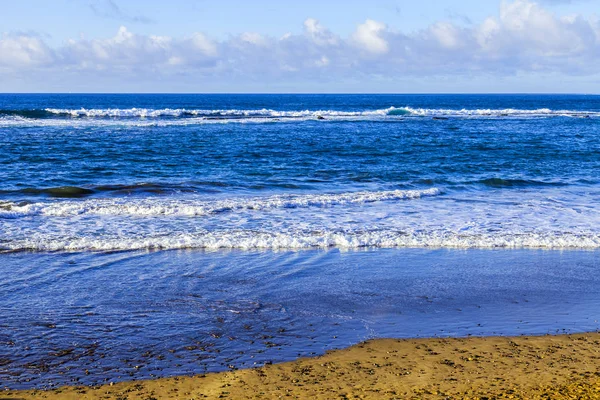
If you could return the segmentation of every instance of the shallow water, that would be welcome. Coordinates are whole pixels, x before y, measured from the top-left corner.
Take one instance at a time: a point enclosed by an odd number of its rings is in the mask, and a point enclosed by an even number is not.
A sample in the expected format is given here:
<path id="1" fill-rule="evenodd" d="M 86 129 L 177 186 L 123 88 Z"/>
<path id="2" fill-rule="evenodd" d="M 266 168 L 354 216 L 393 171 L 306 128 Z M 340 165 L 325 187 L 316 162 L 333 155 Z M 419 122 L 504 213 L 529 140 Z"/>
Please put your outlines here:
<path id="1" fill-rule="evenodd" d="M 599 274 L 600 256 L 595 251 L 470 250 L 378 249 L 361 251 L 225 252 L 184 251 L 95 253 L 5 253 L 0 273 L 4 277 L 0 286 L 0 361 L 0 385 L 11 388 L 48 387 L 72 383 L 91 384 L 240 368 L 295 359 L 354 344 L 365 339 L 380 337 L 410 337 L 541 334 L 599 330 L 600 310 Z"/>

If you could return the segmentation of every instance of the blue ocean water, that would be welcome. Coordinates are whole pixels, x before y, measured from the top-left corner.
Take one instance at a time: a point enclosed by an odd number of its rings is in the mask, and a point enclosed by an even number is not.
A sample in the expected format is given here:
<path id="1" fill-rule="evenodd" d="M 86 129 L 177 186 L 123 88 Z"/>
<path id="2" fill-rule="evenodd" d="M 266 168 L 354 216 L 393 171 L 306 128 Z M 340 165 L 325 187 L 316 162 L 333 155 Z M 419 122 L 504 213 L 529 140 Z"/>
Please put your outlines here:
<path id="1" fill-rule="evenodd" d="M 145 249 L 274 249 L 387 247 L 518 248 L 599 248 L 600 242 L 598 203 L 600 192 L 600 96 L 475 95 L 1 95 L 0 104 L 0 249 L 9 251 L 118 250 Z"/>
<path id="2" fill-rule="evenodd" d="M 45 388 L 68 384 L 92 384 L 248 367 L 313 355 L 375 337 L 508 335 L 590 331 L 600 329 L 600 257 L 600 96 L 548 95 L 0 95 L 0 388 Z"/>

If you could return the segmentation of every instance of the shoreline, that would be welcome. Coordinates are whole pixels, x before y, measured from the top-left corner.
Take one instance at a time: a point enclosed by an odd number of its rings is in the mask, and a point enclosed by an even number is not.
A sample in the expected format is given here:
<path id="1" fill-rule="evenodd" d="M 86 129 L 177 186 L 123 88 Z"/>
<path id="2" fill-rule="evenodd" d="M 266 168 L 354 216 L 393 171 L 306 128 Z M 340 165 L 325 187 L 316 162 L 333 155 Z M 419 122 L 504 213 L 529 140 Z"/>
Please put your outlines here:
<path id="1" fill-rule="evenodd" d="M 591 399 L 600 398 L 600 332 L 577 334 L 509 337 L 499 336 L 456 338 L 403 339 L 374 339 L 344 349 L 331 351 L 321 356 L 255 368 L 192 376 L 183 376 L 141 381 L 131 381 L 91 387 L 78 386 L 64 387 L 46 391 L 34 390 L 0 392 L 0 399 L 128 399 L 229 398 L 233 399 L 256 398 L 381 398 L 389 399 L 422 398 L 452 399 L 515 398 L 531 399 L 542 398 L 562 399 L 571 398 Z"/>
<path id="2" fill-rule="evenodd" d="M 6 257 L 2 269 L 7 277 L 16 270 L 20 274 L 2 286 L 3 324 L 9 328 L 1 333 L 0 389 L 51 389 L 71 385 L 94 386 L 114 382 L 197 375 L 237 368 L 251 368 L 270 362 L 277 364 L 313 356 L 359 343 L 368 338 L 459 338 L 600 332 L 599 256 L 597 252 L 486 251 L 414 250 L 382 250 L 361 252 L 263 252 L 215 253 L 179 252 L 47 255 L 27 254 Z M 445 358 L 459 365 L 465 364 L 458 354 L 447 354 Z M 405 354 L 420 362 L 414 349 Z M 428 369 L 440 369 L 440 359 Z M 245 394 L 263 390 L 246 389 Z M 155 398 L 169 398 L 166 392 Z M 26 287 L 21 283 L 30 276 Z M 62 265 L 58 272 L 52 267 Z"/>

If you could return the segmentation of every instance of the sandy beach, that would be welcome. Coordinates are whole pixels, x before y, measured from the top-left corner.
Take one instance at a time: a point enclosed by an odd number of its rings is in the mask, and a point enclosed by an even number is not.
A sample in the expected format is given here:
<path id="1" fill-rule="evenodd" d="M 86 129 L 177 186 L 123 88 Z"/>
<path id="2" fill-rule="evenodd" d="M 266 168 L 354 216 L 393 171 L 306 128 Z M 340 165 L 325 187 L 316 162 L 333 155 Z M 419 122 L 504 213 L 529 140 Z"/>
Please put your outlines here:
<path id="1" fill-rule="evenodd" d="M 0 399 L 202 399 L 209 398 L 252 399 L 256 398 L 381 399 L 479 399 L 505 398 L 526 399 L 600 399 L 600 332 L 554 336 L 537 336 L 399 340 L 387 339 L 368 341 L 349 348 L 330 352 L 323 356 L 250 369 L 188 377 L 177 377 L 148 381 L 123 382 L 94 387 L 65 387 L 50 391 L 5 391 Z"/>

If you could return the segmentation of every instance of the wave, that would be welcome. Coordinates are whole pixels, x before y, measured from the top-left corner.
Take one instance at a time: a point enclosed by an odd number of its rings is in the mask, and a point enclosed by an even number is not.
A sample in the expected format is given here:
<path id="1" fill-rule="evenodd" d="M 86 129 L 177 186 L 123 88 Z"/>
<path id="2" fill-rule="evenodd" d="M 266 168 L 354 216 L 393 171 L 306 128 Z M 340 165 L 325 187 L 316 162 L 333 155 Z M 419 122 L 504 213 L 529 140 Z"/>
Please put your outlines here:
<path id="1" fill-rule="evenodd" d="M 229 119 L 264 118 L 312 118 L 343 117 L 378 116 L 395 115 L 407 115 L 411 113 L 407 110 L 392 107 L 385 109 L 357 111 L 317 110 L 281 111 L 270 109 L 250 109 L 246 110 L 228 109 L 207 110 L 205 109 L 173 109 L 169 108 L 161 109 L 134 108 L 126 109 L 54 109 L 36 110 L 39 112 L 44 111 L 48 117 L 52 115 L 59 116 L 97 118 L 156 118 L 169 117 L 174 118 L 199 117 L 203 117 L 208 120 Z"/>
<path id="2" fill-rule="evenodd" d="M 554 110 L 546 108 L 532 109 L 516 109 L 512 108 L 500 109 L 438 109 L 418 108 L 407 107 L 403 108 L 412 116 L 447 117 L 537 117 L 577 117 L 581 118 L 592 117 L 600 117 L 600 111 L 568 110 Z"/>
<path id="3" fill-rule="evenodd" d="M 0 251 L 88 251 L 190 249 L 288 250 L 335 247 L 345 249 L 407 247 L 432 248 L 485 248 L 600 249 L 599 217 L 594 205 L 599 192 L 588 187 L 569 191 L 554 187 L 541 187 L 535 190 L 519 190 L 445 191 L 435 187 L 421 190 L 370 191 L 318 194 L 273 195 L 258 197 L 207 198 L 200 195 L 69 199 L 49 199 L 33 202 L 0 201 Z M 497 180 L 491 185 L 531 185 L 531 181 Z"/>
<path id="4" fill-rule="evenodd" d="M 392 121 L 399 118 L 397 113 L 395 117 L 387 114 L 391 109 L 387 109 L 367 111 L 306 110 L 302 111 L 279 111 L 267 109 L 257 110 L 227 110 L 145 109 L 72 109 L 21 110 L 6 112 L 0 111 L 0 126 L 11 127 L 45 126 L 54 127 L 118 126 L 133 127 L 155 127 L 237 123 L 244 124 L 255 124 L 308 121 L 338 121 L 383 120 L 387 118 Z"/>
<path id="5" fill-rule="evenodd" d="M 480 248 L 525 249 L 600 249 L 600 234 L 592 232 L 574 233 L 506 233 L 471 235 L 445 231 L 433 232 L 376 231 L 366 232 L 349 232 L 337 231 L 278 233 L 257 232 L 253 230 L 190 233 L 165 236 L 131 237 L 34 237 L 0 244 L 0 250 L 7 251 L 104 251 L 188 249 L 215 250 L 233 249 L 242 250 L 291 250 L 336 248 L 347 249 L 376 248 L 452 248 L 465 249 Z"/>
<path id="6" fill-rule="evenodd" d="M 193 117 L 222 118 L 226 119 L 235 118 L 261 117 L 268 118 L 323 118 L 380 116 L 452 116 L 456 117 L 465 116 L 491 116 L 495 117 L 510 116 L 570 116 L 575 117 L 600 116 L 600 112 L 594 111 L 566 110 L 552 110 L 547 108 L 533 109 L 516 109 L 512 108 L 500 109 L 437 109 L 405 107 L 393 107 L 383 109 L 356 111 L 322 110 L 280 111 L 269 109 L 241 110 L 207 110 L 185 109 L 147 109 L 143 108 L 115 109 L 44 109 L 47 113 L 76 117 L 110 117 L 115 118 L 128 117 L 147 118 L 170 117 Z"/>
<path id="7" fill-rule="evenodd" d="M 238 198 L 209 201 L 205 200 L 191 200 L 179 199 L 175 200 L 163 199 L 159 201 L 155 199 L 90 199 L 83 201 L 70 201 L 27 203 L 20 203 L 8 202 L 0 203 L 0 218 L 11 219 L 40 215 L 45 216 L 66 217 L 85 214 L 96 215 L 119 216 L 127 215 L 138 216 L 172 216 L 193 217 L 245 210 L 264 210 L 280 208 L 328 207 L 337 205 L 370 203 L 384 201 L 394 201 L 441 195 L 442 191 L 436 188 L 421 190 L 402 190 L 371 192 L 369 191 L 332 194 L 290 195 L 278 195 L 266 197 Z"/>
<path id="8" fill-rule="evenodd" d="M 451 109 L 417 108 L 408 106 L 400 107 L 392 106 L 384 109 L 344 111 L 340 110 L 297 110 L 249 109 L 217 109 L 213 110 L 203 109 L 169 108 L 158 109 L 146 108 L 100 108 L 58 109 L 54 108 L 13 110 L 0 110 L 0 119 L 7 117 L 14 117 L 18 119 L 71 119 L 75 118 L 98 119 L 193 119 L 204 121 L 244 121 L 279 120 L 334 119 L 405 117 L 495 117 L 576 117 L 583 118 L 600 116 L 600 111 L 568 110 L 552 110 L 547 108 L 531 109 Z"/>

